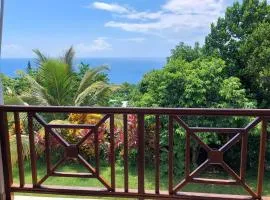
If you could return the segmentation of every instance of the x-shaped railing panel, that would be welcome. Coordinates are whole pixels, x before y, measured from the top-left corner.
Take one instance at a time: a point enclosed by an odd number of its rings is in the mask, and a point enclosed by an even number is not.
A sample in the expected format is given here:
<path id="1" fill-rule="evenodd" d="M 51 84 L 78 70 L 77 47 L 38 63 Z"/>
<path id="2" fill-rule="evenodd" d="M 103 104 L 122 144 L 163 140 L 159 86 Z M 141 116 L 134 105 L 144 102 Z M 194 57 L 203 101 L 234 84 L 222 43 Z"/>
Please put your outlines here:
<path id="1" fill-rule="evenodd" d="M 50 176 L 70 177 L 87 178 L 95 178 L 101 182 L 110 192 L 112 189 L 111 185 L 100 175 L 99 168 L 99 149 L 98 128 L 109 119 L 111 119 L 111 115 L 105 115 L 96 125 L 80 124 L 60 124 L 62 125 L 54 124 L 48 124 L 39 114 L 34 114 L 34 118 L 45 128 L 45 144 L 46 154 L 47 174 L 42 178 L 38 181 L 37 186 L 41 186 L 41 184 L 45 182 Z M 95 159 L 96 162 L 94 167 L 88 162 L 84 158 L 79 151 L 79 147 L 94 133 Z M 76 144 L 72 144 L 67 141 L 54 129 L 58 128 L 79 129 L 88 129 L 88 131 Z M 61 164 L 70 159 L 75 159 L 85 167 L 90 173 L 65 173 L 56 171 L 60 166 Z M 54 166 L 51 165 L 50 144 L 50 137 L 52 136 L 63 146 L 65 150 L 64 157 L 59 160 Z"/>
<path id="2" fill-rule="evenodd" d="M 217 128 L 195 127 L 190 127 L 178 116 L 173 116 L 173 118 L 180 126 L 184 128 L 186 132 L 186 136 L 185 169 L 185 178 L 173 188 L 172 193 L 176 194 L 185 186 L 189 183 L 215 184 L 226 185 L 241 185 L 252 197 L 256 198 L 257 194 L 249 187 L 245 181 L 246 168 L 247 146 L 247 142 L 248 132 L 258 124 L 262 121 L 260 117 L 258 117 L 250 123 L 244 128 Z M 230 140 L 217 150 L 213 149 L 203 142 L 197 134 L 203 132 L 228 133 L 235 134 Z M 194 171 L 190 172 L 190 139 L 192 138 L 207 152 L 208 158 L 198 167 Z M 225 152 L 229 150 L 232 146 L 241 141 L 242 139 L 241 152 L 240 176 L 225 162 L 223 156 Z M 209 165 L 218 165 L 222 167 L 234 180 L 209 179 L 203 178 L 198 177 Z"/>

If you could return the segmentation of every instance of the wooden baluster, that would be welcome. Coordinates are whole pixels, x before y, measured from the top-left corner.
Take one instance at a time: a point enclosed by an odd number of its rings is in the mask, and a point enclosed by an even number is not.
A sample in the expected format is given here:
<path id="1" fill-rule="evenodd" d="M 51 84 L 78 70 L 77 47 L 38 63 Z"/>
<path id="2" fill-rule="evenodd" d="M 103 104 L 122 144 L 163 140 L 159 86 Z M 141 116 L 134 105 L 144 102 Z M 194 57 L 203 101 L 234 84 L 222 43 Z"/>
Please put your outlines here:
<path id="1" fill-rule="evenodd" d="M 189 130 L 187 131 L 186 132 L 186 140 L 185 149 L 186 147 L 185 154 L 185 175 L 186 181 L 189 177 L 190 173 L 190 130 Z"/>
<path id="2" fill-rule="evenodd" d="M 51 157 L 50 142 L 50 134 L 47 126 L 45 129 L 45 141 L 46 157 L 47 173 L 48 174 L 52 173 L 51 172 Z"/>
<path id="3" fill-rule="evenodd" d="M 14 115 L 15 128 L 16 140 L 17 147 L 18 165 L 19 173 L 20 187 L 24 187 L 25 183 L 24 170 L 24 161 L 23 154 L 22 156 L 24 150 L 23 149 L 22 141 L 21 137 L 21 133 L 20 120 L 19 113 L 17 112 L 15 112 Z"/>
<path id="4" fill-rule="evenodd" d="M 37 169 L 36 162 L 37 158 L 36 157 L 35 142 L 33 126 L 33 116 L 34 114 L 30 112 L 29 114 L 28 112 L 28 129 L 29 135 L 30 153 L 31 167 L 32 177 L 32 181 L 33 187 L 37 187 Z"/>
<path id="5" fill-rule="evenodd" d="M 173 116 L 169 116 L 169 122 L 168 126 L 169 134 L 169 157 L 168 166 L 169 164 L 168 169 L 168 188 L 169 194 L 173 194 Z"/>
<path id="6" fill-rule="evenodd" d="M 95 127 L 94 130 L 94 135 L 95 151 L 95 164 L 96 164 L 95 168 L 96 176 L 99 176 L 99 145 L 98 132 L 98 128 L 100 127 Z"/>
<path id="7" fill-rule="evenodd" d="M 138 114 L 138 125 L 137 129 L 138 137 L 138 161 L 137 159 L 138 167 L 138 193 L 142 195 L 143 194 L 145 193 L 144 178 L 145 172 L 144 174 L 145 168 L 145 143 L 144 126 L 144 115 L 142 114 Z M 138 199 L 142 200 L 145 198 L 140 198 Z"/>
<path id="8" fill-rule="evenodd" d="M 156 127 L 155 134 L 155 163 L 156 167 L 155 178 L 155 193 L 158 194 L 160 193 L 160 162 L 160 131 L 160 116 L 158 115 L 156 115 L 156 122 L 155 129 Z"/>
<path id="9" fill-rule="evenodd" d="M 127 192 L 129 191 L 128 180 L 128 123 L 127 114 L 124 114 L 123 116 L 124 132 L 124 191 Z"/>
<path id="10" fill-rule="evenodd" d="M 10 187 L 12 186 L 13 182 L 12 168 L 11 161 L 10 145 L 10 141 L 8 127 L 7 113 L 3 111 L 1 111 L 0 114 L 0 135 L 1 149 L 3 165 L 4 178 L 5 192 L 6 200 L 11 200 L 14 198 L 13 193 L 10 192 Z"/>
<path id="11" fill-rule="evenodd" d="M 113 113 L 110 117 L 110 153 L 111 169 L 111 185 L 112 191 L 115 191 L 115 140 L 114 136 L 115 138 L 114 131 L 114 117 Z"/>
<path id="12" fill-rule="evenodd" d="M 241 150 L 241 154 L 240 171 L 240 177 L 242 181 L 245 181 L 246 171 L 247 156 L 247 152 L 248 138 L 248 131 L 244 131 L 242 134 L 242 139 Z"/>
<path id="13" fill-rule="evenodd" d="M 263 182 L 265 166 L 265 156 L 266 152 L 267 136 L 267 123 L 266 119 L 263 119 L 262 122 L 262 129 L 260 139 L 260 145 L 259 162 L 258 172 L 257 189 L 257 195 L 259 199 L 262 197 L 263 186 Z"/>

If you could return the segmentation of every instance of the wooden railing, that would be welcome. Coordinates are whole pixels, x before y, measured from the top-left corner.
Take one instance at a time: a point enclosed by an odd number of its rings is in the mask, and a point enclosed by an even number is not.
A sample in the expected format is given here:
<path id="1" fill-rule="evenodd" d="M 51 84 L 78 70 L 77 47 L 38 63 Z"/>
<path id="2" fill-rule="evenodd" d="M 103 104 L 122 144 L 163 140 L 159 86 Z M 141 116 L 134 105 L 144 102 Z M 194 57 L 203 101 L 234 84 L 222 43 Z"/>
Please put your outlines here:
<path id="1" fill-rule="evenodd" d="M 270 110 L 263 110 L 255 109 L 251 110 L 231 109 L 183 109 L 149 108 L 100 108 L 78 107 L 44 107 L 22 106 L 0 106 L 0 113 L 1 143 L 4 168 L 4 177 L 6 197 L 7 200 L 12 199 L 13 192 L 28 193 L 37 193 L 67 195 L 134 198 L 145 199 L 262 199 L 263 183 L 265 167 L 265 159 L 267 140 L 267 125 L 270 115 Z M 155 121 L 155 161 L 154 165 L 155 183 L 155 191 L 148 190 L 145 186 L 145 117 L 150 115 L 154 117 Z M 131 114 L 137 116 L 137 130 L 138 144 L 137 149 L 138 155 L 137 159 L 138 181 L 138 189 L 130 188 L 129 183 L 129 176 L 127 123 L 127 116 Z M 191 127 L 183 120 L 189 116 L 217 116 L 226 118 L 235 116 L 250 117 L 254 118 L 251 122 L 243 127 L 232 128 L 216 127 Z M 248 137 L 250 130 L 260 124 L 260 136 L 259 157 L 256 189 L 249 186 L 246 181 L 246 171 L 248 148 Z M 124 131 L 124 151 L 123 155 L 124 163 L 123 177 L 124 181 L 123 188 L 116 188 L 116 179 L 114 137 L 114 123 L 115 115 L 122 115 Z M 45 113 L 98 113 L 104 116 L 97 124 L 53 124 L 46 122 L 41 116 Z M 101 176 L 100 169 L 99 141 L 97 132 L 99 127 L 109 119 L 110 140 L 110 166 L 111 172 L 109 180 Z M 174 183 L 174 162 L 180 162 L 174 159 L 174 150 L 173 145 L 179 141 L 174 141 L 175 128 L 175 124 L 184 129 L 186 133 L 184 166 L 185 164 L 184 179 Z M 189 183 L 227 185 L 240 185 L 247 193 L 247 195 L 215 194 L 186 192 L 181 189 Z M 167 190 L 161 192 L 160 185 L 160 144 L 161 118 L 167 118 L 168 148 L 168 185 Z M 43 184 L 50 176 L 65 177 L 95 178 L 105 187 L 101 188 L 89 188 L 56 186 L 43 185 Z M 35 147 L 35 135 L 33 124 L 33 119 L 45 128 L 46 175 L 38 180 L 37 159 Z M 22 155 L 23 148 L 20 130 L 20 113 L 26 113 L 29 139 L 32 180 L 32 184 L 25 184 L 25 174 L 24 159 Z M 12 114 L 14 118 L 18 157 L 19 185 L 13 184 L 13 176 L 11 162 L 9 124 L 8 115 Z M 241 144 L 241 150 L 240 173 L 236 172 L 224 161 L 223 156 L 225 152 L 238 142 Z M 191 171 L 190 149 L 191 145 L 191 139 L 195 140 L 207 153 L 208 158 L 201 164 L 195 170 Z M 198 135 L 204 132 L 222 134 L 229 134 L 230 136 L 226 144 L 217 149 L 212 148 L 201 139 Z M 92 134 L 94 135 L 95 168 L 80 154 L 78 149 L 82 143 Z M 214 164 L 219 165 L 233 178 L 228 180 L 204 178 L 200 178 L 199 174 L 203 172 L 207 167 Z M 70 158 L 78 160 L 84 167 L 88 169 L 89 173 L 62 173 L 55 170 L 64 162 Z M 86 129 L 90 131 L 75 144 L 71 144 L 62 137 L 57 131 L 62 128 L 77 129 Z M 52 137 L 58 141 L 65 149 L 65 156 L 53 165 L 51 161 L 50 141 Z"/>

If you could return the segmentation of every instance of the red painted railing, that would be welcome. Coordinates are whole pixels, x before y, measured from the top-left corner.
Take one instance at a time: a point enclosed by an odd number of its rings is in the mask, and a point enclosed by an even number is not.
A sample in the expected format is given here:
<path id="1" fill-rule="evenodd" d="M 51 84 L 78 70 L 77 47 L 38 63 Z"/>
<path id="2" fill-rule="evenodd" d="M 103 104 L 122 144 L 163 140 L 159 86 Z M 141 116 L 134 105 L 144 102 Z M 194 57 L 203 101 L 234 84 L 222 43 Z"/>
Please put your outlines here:
<path id="1" fill-rule="evenodd" d="M 6 194 L 6 199 L 11 199 L 14 192 L 27 193 L 37 193 L 68 195 L 89 196 L 116 197 L 147 199 L 261 199 L 263 190 L 263 182 L 265 167 L 265 157 L 267 141 L 267 125 L 270 115 L 270 110 L 266 110 L 254 109 L 250 110 L 234 109 L 183 109 L 149 108 L 101 108 L 79 107 L 44 107 L 22 106 L 0 106 L 0 113 L 1 143 L 4 168 L 4 178 Z M 150 191 L 145 186 L 145 116 L 154 116 L 155 122 L 155 153 L 154 173 L 155 175 L 155 191 Z M 129 114 L 137 115 L 137 121 L 138 155 L 137 159 L 138 175 L 138 185 L 137 189 L 130 189 L 129 184 L 128 154 L 127 117 Z M 236 116 L 249 117 L 254 117 L 253 121 L 243 127 L 238 128 L 210 127 L 190 127 L 183 119 L 188 116 L 209 116 L 232 117 Z M 246 182 L 246 171 L 248 148 L 248 137 L 250 130 L 261 123 L 258 170 L 257 179 L 257 188 L 253 189 Z M 116 188 L 115 152 L 114 129 L 114 123 L 115 115 L 123 115 L 124 149 L 123 157 L 124 173 L 124 188 Z M 52 124 L 45 121 L 41 116 L 43 113 L 95 113 L 102 114 L 103 118 L 96 124 Z M 98 133 L 98 128 L 109 119 L 110 141 L 110 166 L 111 172 L 109 180 L 101 176 L 100 169 L 100 162 Z M 174 141 L 175 128 L 175 123 L 186 131 L 185 152 L 185 174 L 184 179 L 174 183 L 174 170 L 173 168 L 174 162 L 180 162 L 174 159 L 174 150 L 173 145 L 179 141 Z M 227 185 L 239 185 L 246 191 L 248 195 L 216 194 L 182 192 L 182 188 L 189 183 Z M 166 191 L 161 191 L 160 186 L 160 143 L 161 117 L 165 117 L 168 121 L 167 131 L 168 135 L 168 187 Z M 85 188 L 77 187 L 51 186 L 42 184 L 51 176 L 62 177 L 92 178 L 96 179 L 105 187 L 101 188 Z M 37 121 L 45 130 L 46 175 L 38 180 L 37 159 L 35 147 L 35 136 L 33 120 Z M 22 155 L 23 146 L 20 131 L 20 113 L 26 113 L 29 138 L 32 180 L 32 184 L 25 184 L 25 174 L 24 159 Z M 16 138 L 18 153 L 19 185 L 13 184 L 13 176 L 11 162 L 9 126 L 8 114 L 13 114 L 15 126 Z M 225 152 L 238 142 L 241 144 L 241 150 L 240 173 L 236 172 L 224 161 L 223 156 Z M 212 148 L 201 140 L 198 135 L 204 132 L 222 134 L 230 134 L 230 139 L 223 146 L 217 149 Z M 190 149 L 191 145 L 191 139 L 195 140 L 207 153 L 208 158 L 201 164 L 195 170 L 191 171 Z M 199 174 L 204 171 L 207 167 L 214 164 L 221 167 L 233 178 L 228 180 L 203 178 L 199 178 Z M 78 129 L 86 129 L 90 131 L 75 144 L 71 144 L 62 137 L 56 130 L 61 128 Z M 80 153 L 78 149 L 91 134 L 94 134 L 94 139 L 95 143 L 94 147 L 95 167 L 92 166 Z M 68 159 L 77 159 L 89 172 L 87 173 L 67 173 L 57 172 L 57 168 Z M 64 148 L 65 154 L 54 166 L 51 161 L 50 141 L 52 137 L 58 141 Z"/>

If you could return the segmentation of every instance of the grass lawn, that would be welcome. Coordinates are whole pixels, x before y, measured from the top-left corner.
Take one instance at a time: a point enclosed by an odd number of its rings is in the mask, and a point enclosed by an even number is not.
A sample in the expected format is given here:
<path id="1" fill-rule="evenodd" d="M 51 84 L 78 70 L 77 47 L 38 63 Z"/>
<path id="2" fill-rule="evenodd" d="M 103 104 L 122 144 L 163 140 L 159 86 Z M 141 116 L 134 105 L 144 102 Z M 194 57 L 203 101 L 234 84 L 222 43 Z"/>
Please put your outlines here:
<path id="1" fill-rule="evenodd" d="M 193 184 L 188 184 L 182 191 L 206 192 L 210 193 L 229 194 L 247 194 L 241 187 L 237 186 L 217 186 L 213 185 Z M 51 177 L 43 184 L 48 185 L 70 186 L 93 187 L 103 187 L 96 179 L 86 178 L 69 178 L 55 177 Z M 145 171 L 145 185 L 146 189 L 151 190 L 155 189 L 155 181 L 154 170 L 148 166 Z M 120 163 L 116 163 L 116 188 L 123 188 L 124 184 L 124 169 Z M 74 163 L 66 163 L 57 171 L 68 172 L 87 172 L 84 168 Z M 135 189 L 137 188 L 137 175 L 136 166 L 129 166 L 129 187 Z M 256 175 L 256 171 L 249 171 L 247 177 L 247 183 L 254 189 L 256 186 L 257 179 Z M 268 172 L 265 176 L 264 191 L 264 195 L 270 195 L 270 173 Z M 29 162 L 25 162 L 25 179 L 26 183 L 31 184 L 31 172 Z M 101 174 L 106 180 L 110 181 L 110 168 L 107 166 L 103 166 L 101 169 Z M 161 190 L 167 190 L 168 186 L 167 177 L 161 175 L 161 179 L 160 184 Z M 39 178 L 42 178 L 42 174 L 45 175 L 45 166 L 44 162 L 38 162 L 38 170 Z M 208 174 L 207 177 L 228 179 L 230 177 L 224 173 L 225 174 Z M 14 183 L 19 183 L 18 169 L 16 167 L 13 169 Z M 181 177 L 175 177 L 174 185 L 181 181 Z"/>

